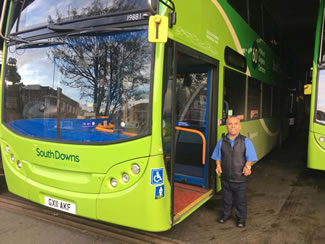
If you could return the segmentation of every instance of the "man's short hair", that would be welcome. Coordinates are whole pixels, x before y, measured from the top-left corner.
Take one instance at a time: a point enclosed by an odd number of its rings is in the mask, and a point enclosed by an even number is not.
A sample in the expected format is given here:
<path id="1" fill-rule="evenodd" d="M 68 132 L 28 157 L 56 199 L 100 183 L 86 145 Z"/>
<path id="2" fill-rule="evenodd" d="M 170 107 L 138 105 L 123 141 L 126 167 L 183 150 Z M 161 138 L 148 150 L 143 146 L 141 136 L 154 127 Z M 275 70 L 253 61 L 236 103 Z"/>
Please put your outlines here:
<path id="1" fill-rule="evenodd" d="M 228 120 L 231 118 L 235 118 L 239 120 L 240 123 L 240 118 L 236 115 L 233 116 L 229 116 L 226 120 L 226 124 L 228 124 Z"/>

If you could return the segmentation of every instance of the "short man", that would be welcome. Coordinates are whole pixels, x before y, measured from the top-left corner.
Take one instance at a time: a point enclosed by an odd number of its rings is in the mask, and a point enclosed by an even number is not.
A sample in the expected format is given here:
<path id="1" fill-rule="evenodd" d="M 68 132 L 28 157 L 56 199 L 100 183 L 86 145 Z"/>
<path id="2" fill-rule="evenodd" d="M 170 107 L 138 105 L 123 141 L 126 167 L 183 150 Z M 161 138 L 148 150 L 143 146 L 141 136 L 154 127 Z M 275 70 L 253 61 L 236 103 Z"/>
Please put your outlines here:
<path id="1" fill-rule="evenodd" d="M 256 152 L 252 143 L 249 139 L 239 133 L 241 129 L 240 119 L 236 117 L 228 117 L 226 124 L 228 134 L 218 141 L 211 158 L 216 160 L 216 173 L 221 176 L 222 191 L 223 197 L 223 216 L 217 221 L 220 223 L 224 223 L 232 216 L 232 208 L 234 207 L 237 220 L 237 227 L 244 228 L 246 224 L 247 208 L 246 191 L 247 193 L 247 178 L 251 173 L 252 162 L 257 160 Z"/>

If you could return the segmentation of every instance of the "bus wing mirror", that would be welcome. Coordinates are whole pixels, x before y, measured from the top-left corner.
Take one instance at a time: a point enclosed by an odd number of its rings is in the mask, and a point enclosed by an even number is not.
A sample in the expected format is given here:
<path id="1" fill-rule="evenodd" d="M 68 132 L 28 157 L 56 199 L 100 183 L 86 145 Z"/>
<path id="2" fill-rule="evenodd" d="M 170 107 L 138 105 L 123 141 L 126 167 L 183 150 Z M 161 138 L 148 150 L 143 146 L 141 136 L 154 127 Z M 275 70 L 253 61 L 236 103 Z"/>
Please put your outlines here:
<path id="1" fill-rule="evenodd" d="M 149 24 L 148 37 L 149 42 L 158 43 L 165 43 L 167 42 L 168 30 L 168 17 L 164 16 L 154 15 L 155 16 L 150 16 L 149 20 Z"/>
<path id="2" fill-rule="evenodd" d="M 311 95 L 311 92 L 312 84 L 308 84 L 304 85 L 304 95 Z"/>
<path id="3" fill-rule="evenodd" d="M 148 0 L 148 6 L 150 10 L 153 14 L 156 14 L 157 13 L 158 5 L 158 1 L 156 0 Z"/>

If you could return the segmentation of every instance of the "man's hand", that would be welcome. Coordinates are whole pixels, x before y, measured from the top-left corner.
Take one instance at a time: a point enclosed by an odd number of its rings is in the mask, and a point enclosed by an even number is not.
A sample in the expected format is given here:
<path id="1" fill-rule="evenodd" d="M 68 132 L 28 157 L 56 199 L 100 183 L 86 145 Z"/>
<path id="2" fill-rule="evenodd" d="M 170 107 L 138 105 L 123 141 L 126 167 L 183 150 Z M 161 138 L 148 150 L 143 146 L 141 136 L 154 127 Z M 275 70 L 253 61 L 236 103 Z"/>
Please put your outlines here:
<path id="1" fill-rule="evenodd" d="M 217 164 L 216 168 L 216 172 L 218 176 L 220 176 L 222 172 L 222 169 L 220 164 Z"/>
<path id="2" fill-rule="evenodd" d="M 252 172 L 250 168 L 249 170 L 246 166 L 244 166 L 243 171 L 242 171 L 245 176 L 247 176 L 251 175 Z"/>

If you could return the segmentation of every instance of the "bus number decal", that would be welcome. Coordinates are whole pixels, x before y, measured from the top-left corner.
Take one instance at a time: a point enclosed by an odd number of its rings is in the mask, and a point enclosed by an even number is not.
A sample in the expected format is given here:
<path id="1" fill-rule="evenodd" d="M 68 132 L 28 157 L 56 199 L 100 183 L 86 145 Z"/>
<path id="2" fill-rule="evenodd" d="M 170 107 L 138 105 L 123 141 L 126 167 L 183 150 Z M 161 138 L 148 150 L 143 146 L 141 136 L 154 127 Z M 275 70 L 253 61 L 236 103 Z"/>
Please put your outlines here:
<path id="1" fill-rule="evenodd" d="M 257 43 L 258 42 L 254 41 L 252 47 L 251 61 L 252 61 L 253 68 L 256 69 L 258 65 L 258 48 Z"/>
<path id="2" fill-rule="evenodd" d="M 141 14 L 129 14 L 131 15 L 127 15 L 127 19 L 125 20 L 130 21 L 140 20 L 141 18 Z"/>
<path id="3" fill-rule="evenodd" d="M 252 61 L 253 63 L 257 63 L 258 59 L 257 61 L 258 54 L 258 50 L 254 48 L 253 47 L 252 56 Z"/>

